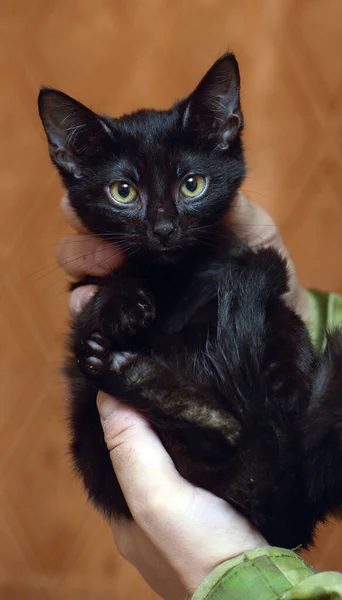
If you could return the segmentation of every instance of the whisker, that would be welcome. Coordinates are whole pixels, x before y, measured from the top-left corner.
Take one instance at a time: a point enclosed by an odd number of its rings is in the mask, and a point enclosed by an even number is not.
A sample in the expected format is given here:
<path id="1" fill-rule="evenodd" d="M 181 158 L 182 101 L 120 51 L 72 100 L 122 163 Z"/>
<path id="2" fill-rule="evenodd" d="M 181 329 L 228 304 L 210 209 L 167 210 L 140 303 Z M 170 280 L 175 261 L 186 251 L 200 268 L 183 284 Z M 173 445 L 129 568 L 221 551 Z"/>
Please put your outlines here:
<path id="1" fill-rule="evenodd" d="M 253 190 L 248 189 L 244 187 L 240 190 L 243 192 L 245 192 L 249 194 L 253 194 L 263 196 L 265 197 L 266 194 L 264 192 L 260 192 Z"/>
<path id="2" fill-rule="evenodd" d="M 277 221 L 277 225 L 274 223 L 261 223 L 255 224 L 255 223 L 239 225 L 238 224 L 234 224 L 233 227 L 234 229 L 238 227 L 274 227 L 274 228 L 278 227 L 278 223 L 279 224 Z"/>
<path id="3" fill-rule="evenodd" d="M 115 239 L 111 239 L 109 238 L 105 240 L 107 241 L 109 246 L 110 241 L 111 242 L 117 246 L 123 247 L 123 245 L 129 246 L 130 244 L 128 240 Z M 65 239 L 64 241 L 63 239 L 63 244 L 81 244 L 86 240 L 82 239 Z M 56 242 L 55 243 L 47 245 L 46 247 L 53 247 L 57 248 L 59 244 L 60 243 Z M 100 238 L 94 238 L 98 241 L 100 241 Z"/>
<path id="4" fill-rule="evenodd" d="M 60 268 L 58 264 L 55 262 L 48 265 L 47 265 L 38 270 L 28 274 L 25 278 L 25 280 L 29 280 L 34 278 L 34 281 L 39 281 L 45 277 L 47 277 L 56 271 Z"/>
<path id="5" fill-rule="evenodd" d="M 93 250 L 92 252 L 76 254 L 72 255 L 69 260 L 64 261 L 62 267 L 56 263 L 53 264 L 53 268 L 42 275 L 35 280 L 39 281 L 42 278 L 47 276 L 54 272 L 57 269 L 62 268 L 66 265 L 72 264 L 72 263 L 81 258 L 86 258 L 94 254 Z M 32 273 L 27 277 L 32 277 L 47 269 L 49 269 L 52 265 L 50 264 L 37 271 Z M 103 260 L 111 260 L 115 258 L 120 255 L 120 252 L 116 252 L 111 255 L 111 257 L 107 257 Z M 101 260 L 98 264 L 101 264 Z"/>
<path id="6" fill-rule="evenodd" d="M 77 260 L 81 258 L 86 258 L 89 256 L 95 255 L 94 254 L 93 250 L 92 252 L 85 253 L 81 253 L 77 255 L 72 255 L 74 256 L 70 257 L 70 260 L 64 261 L 62 267 L 66 265 L 68 265 Z M 116 257 L 119 256 L 120 252 L 115 252 L 111 257 L 111 259 Z M 103 259 L 106 260 L 107 260 L 107 258 Z"/>

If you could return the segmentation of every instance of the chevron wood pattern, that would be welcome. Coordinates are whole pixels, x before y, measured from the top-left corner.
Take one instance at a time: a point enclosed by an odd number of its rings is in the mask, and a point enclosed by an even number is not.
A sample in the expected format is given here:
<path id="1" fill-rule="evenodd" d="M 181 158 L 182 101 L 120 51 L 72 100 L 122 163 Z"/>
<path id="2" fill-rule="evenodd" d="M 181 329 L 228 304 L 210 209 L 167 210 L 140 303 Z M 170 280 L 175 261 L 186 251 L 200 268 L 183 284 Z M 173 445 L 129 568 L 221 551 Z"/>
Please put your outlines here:
<path id="1" fill-rule="evenodd" d="M 131 567 L 119 557 L 106 526 L 87 504 L 79 483 L 74 479 L 66 453 L 67 436 L 63 410 L 64 387 L 58 372 L 67 320 L 65 278 L 54 262 L 55 247 L 60 236 L 68 231 L 58 208 L 62 190 L 48 159 L 45 141 L 37 116 L 36 99 L 40 84 L 56 86 L 96 109 L 115 115 L 143 106 L 167 107 L 176 97 L 189 92 L 213 60 L 228 48 L 234 50 L 239 58 L 243 80 L 243 101 L 247 125 L 245 137 L 250 172 L 245 187 L 251 199 L 266 207 L 277 220 L 305 285 L 342 292 L 342 72 L 340 61 L 342 46 L 342 3 L 338 0 L 165 0 L 9 0 L 0 0 L 0 139 L 0 268 L 1 409 L 0 432 L 0 597 L 5 600 L 64 600 L 156 598 Z M 342 569 L 340 545 L 341 525 L 324 526 L 309 560 L 319 569 Z"/>

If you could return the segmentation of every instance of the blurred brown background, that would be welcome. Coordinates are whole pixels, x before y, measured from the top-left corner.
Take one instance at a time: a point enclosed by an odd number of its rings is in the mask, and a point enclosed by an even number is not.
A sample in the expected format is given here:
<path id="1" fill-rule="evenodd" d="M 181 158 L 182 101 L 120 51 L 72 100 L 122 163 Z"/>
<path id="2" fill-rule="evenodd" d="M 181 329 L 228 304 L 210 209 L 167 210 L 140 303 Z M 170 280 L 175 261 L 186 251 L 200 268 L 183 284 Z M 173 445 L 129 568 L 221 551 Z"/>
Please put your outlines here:
<path id="1" fill-rule="evenodd" d="M 67 315 L 64 274 L 54 265 L 55 245 L 67 229 L 58 208 L 62 190 L 48 159 L 46 144 L 37 116 L 36 99 L 40 84 L 56 86 L 98 110 L 115 115 L 144 106 L 167 107 L 177 97 L 189 92 L 213 61 L 228 48 L 234 50 L 239 58 L 243 81 L 243 102 L 247 126 L 245 136 L 250 172 L 245 188 L 250 198 L 266 207 L 278 221 L 304 284 L 342 292 L 342 65 L 342 5 L 340 0 L 116 0 L 0 0 L 0 58 L 1 80 L 0 109 L 1 134 L 0 157 L 1 306 L 0 319 L 1 358 L 0 487 L 0 595 L 3 600 L 88 600 L 122 600 L 155 598 L 131 567 L 118 556 L 107 528 L 87 503 L 78 481 L 73 477 L 66 452 L 67 435 L 63 409 L 64 389 L 57 368 L 60 362 Z M 340 545 L 341 526 L 332 525 L 325 527 L 309 560 L 319 569 L 342 569 Z"/>

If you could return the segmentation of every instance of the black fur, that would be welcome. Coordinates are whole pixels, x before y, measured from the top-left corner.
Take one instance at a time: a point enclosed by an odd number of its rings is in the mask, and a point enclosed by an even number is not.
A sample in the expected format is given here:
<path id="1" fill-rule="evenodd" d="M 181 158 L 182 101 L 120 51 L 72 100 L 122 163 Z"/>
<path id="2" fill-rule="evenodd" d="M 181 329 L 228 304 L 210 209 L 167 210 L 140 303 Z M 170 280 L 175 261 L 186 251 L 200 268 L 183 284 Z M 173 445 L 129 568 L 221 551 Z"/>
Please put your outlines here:
<path id="1" fill-rule="evenodd" d="M 194 92 L 168 111 L 143 110 L 117 119 L 99 116 L 59 91 L 42 89 L 39 99 L 40 114 L 48 137 L 51 158 L 61 174 L 74 209 L 90 231 L 122 247 L 127 256 L 123 267 L 104 278 L 86 279 L 74 285 L 94 281 L 100 288 L 72 326 L 68 369 L 71 389 L 69 410 L 74 461 L 92 501 L 107 515 L 130 515 L 110 462 L 96 408 L 96 393 L 100 388 L 140 410 L 152 424 L 184 477 L 230 502 L 251 520 L 271 544 L 291 548 L 312 543 L 316 523 L 338 509 L 342 498 L 342 411 L 339 403 L 342 386 L 342 333 L 330 334 L 326 352 L 316 355 L 303 321 L 283 303 L 283 295 L 287 288 L 287 273 L 283 260 L 271 249 L 254 252 L 243 244 L 221 223 L 243 179 L 245 170 L 241 139 L 243 123 L 239 94 L 240 81 L 237 63 L 233 55 L 225 55 L 213 65 Z M 124 181 L 139 190 L 132 204 L 119 204 L 109 196 L 111 187 L 115 181 Z M 182 182 L 190 175 L 204 176 L 207 187 L 197 200 L 186 199 L 181 191 Z"/>

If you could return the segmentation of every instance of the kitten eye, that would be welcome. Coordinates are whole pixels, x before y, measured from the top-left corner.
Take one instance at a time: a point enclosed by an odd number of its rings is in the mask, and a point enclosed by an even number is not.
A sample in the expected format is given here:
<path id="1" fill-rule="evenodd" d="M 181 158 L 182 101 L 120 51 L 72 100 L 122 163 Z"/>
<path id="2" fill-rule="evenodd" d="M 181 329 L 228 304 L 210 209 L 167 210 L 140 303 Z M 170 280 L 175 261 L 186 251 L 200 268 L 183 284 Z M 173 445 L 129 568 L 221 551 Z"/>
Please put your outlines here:
<path id="1" fill-rule="evenodd" d="M 183 195 L 190 198 L 196 198 L 202 194 L 206 187 L 206 180 L 203 176 L 199 175 L 192 175 L 186 179 L 182 184 L 180 190 Z"/>
<path id="2" fill-rule="evenodd" d="M 115 201 L 119 203 L 125 204 L 132 203 L 136 199 L 138 195 L 137 191 L 134 186 L 128 183 L 119 181 L 112 184 L 109 189 L 110 194 Z"/>

